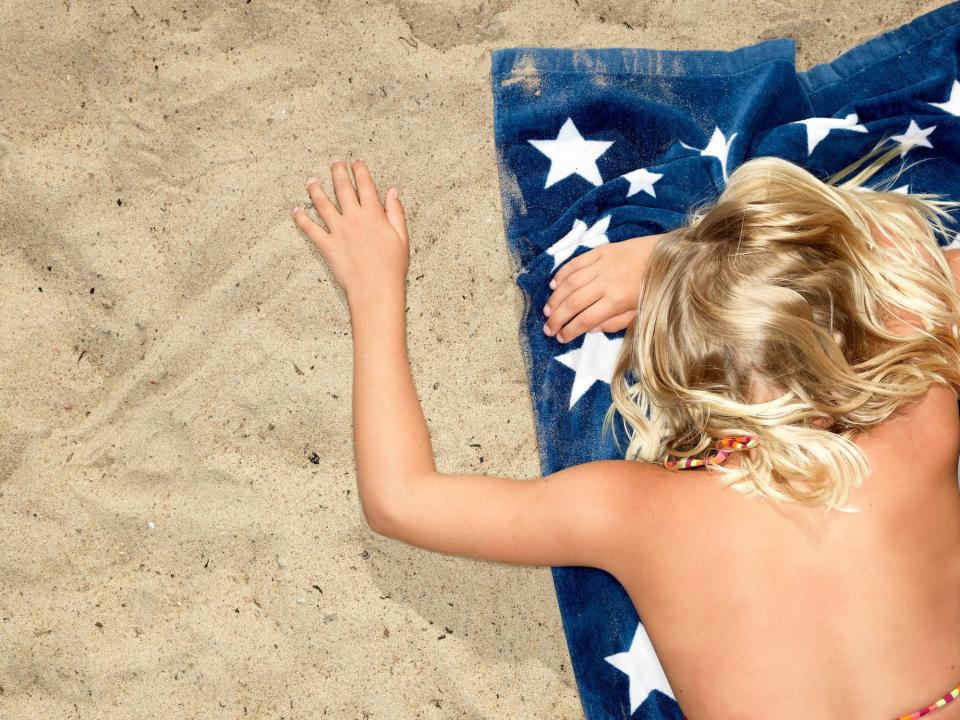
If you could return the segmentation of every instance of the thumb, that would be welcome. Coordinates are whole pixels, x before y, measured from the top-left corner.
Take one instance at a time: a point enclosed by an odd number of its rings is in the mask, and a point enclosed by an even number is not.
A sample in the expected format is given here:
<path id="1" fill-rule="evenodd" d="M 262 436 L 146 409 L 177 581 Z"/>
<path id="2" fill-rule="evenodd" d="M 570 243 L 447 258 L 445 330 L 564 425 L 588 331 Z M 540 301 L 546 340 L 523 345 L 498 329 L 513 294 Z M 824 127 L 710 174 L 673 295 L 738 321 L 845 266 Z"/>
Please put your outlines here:
<path id="1" fill-rule="evenodd" d="M 388 189 L 386 196 L 385 209 L 386 217 L 394 229 L 404 242 L 408 242 L 408 238 L 405 213 L 404 209 L 399 199 L 399 191 L 395 186 Z"/>

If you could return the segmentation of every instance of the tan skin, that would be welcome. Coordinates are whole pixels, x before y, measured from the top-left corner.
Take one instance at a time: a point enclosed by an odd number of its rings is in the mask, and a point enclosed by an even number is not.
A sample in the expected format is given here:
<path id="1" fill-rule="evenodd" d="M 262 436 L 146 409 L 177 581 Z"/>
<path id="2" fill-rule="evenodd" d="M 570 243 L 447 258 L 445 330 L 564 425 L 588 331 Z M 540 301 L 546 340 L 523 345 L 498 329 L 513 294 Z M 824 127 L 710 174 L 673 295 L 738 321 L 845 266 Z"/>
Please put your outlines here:
<path id="1" fill-rule="evenodd" d="M 633 238 L 615 243 L 603 244 L 568 261 L 557 270 L 549 284 L 553 292 L 542 310 L 546 318 L 544 333 L 566 344 L 588 331 L 616 332 L 625 329 L 635 318 L 645 268 L 649 257 L 662 234 Z"/>
<path id="2" fill-rule="evenodd" d="M 750 498 L 721 487 L 707 471 L 672 472 L 651 464 L 611 460 L 586 463 L 531 480 L 438 473 L 406 355 L 405 288 L 410 245 L 401 202 L 389 191 L 383 203 L 365 164 L 354 162 L 352 183 L 345 162 L 330 167 L 337 206 L 315 179 L 307 187 L 322 226 L 296 207 L 293 220 L 318 249 L 348 298 L 354 342 L 353 413 L 358 490 L 367 523 L 377 533 L 435 552 L 524 565 L 597 567 L 614 575 L 635 603 L 685 715 L 693 720 L 887 719 L 920 709 L 960 683 L 960 493 L 957 486 L 960 428 L 955 395 L 946 385 L 934 384 L 922 399 L 904 405 L 892 419 L 857 439 L 874 471 L 849 500 L 864 509 L 860 515 L 842 515 Z M 596 248 L 559 269 L 546 326 L 570 340 L 599 325 L 609 333 L 626 326 L 638 280 L 620 271 L 627 263 L 614 254 L 650 251 L 649 239 L 630 250 Z M 935 720 L 960 720 L 960 700 L 933 713 Z M 960 260 L 949 257 L 955 275 L 960 276 Z M 604 312 L 589 311 L 605 297 Z"/>

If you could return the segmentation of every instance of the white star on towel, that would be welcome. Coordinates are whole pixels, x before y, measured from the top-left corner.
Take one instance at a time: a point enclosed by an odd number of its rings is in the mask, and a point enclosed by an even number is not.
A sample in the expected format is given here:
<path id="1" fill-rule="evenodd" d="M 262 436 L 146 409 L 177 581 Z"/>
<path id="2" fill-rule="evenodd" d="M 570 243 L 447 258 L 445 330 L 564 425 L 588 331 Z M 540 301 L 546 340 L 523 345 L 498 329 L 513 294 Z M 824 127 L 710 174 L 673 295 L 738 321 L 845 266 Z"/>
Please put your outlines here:
<path id="1" fill-rule="evenodd" d="M 929 134 L 936 130 L 936 125 L 921 129 L 915 121 L 911 119 L 908 129 L 903 134 L 891 136 L 891 139 L 901 143 L 901 158 L 911 149 L 916 146 L 922 146 L 934 148 L 928 139 Z"/>
<path id="2" fill-rule="evenodd" d="M 831 130 L 836 129 L 852 130 L 858 132 L 868 132 L 867 128 L 858 122 L 858 117 L 856 113 L 850 113 L 843 118 L 825 117 L 814 117 L 796 121 L 789 124 L 802 124 L 806 125 L 808 156 L 812 153 L 817 144 L 828 136 Z"/>
<path id="3" fill-rule="evenodd" d="M 730 146 L 738 133 L 733 133 L 728 140 L 716 125 L 707 147 L 702 149 L 696 148 L 680 141 L 681 145 L 686 148 L 699 150 L 702 155 L 717 157 L 721 164 L 722 173 L 725 183 L 728 177 L 726 166 Z"/>
<path id="4" fill-rule="evenodd" d="M 629 676 L 629 695 L 631 716 L 654 690 L 658 690 L 676 699 L 664 673 L 661 665 L 642 623 L 638 623 L 637 628 L 628 651 L 608 656 L 603 659 Z"/>
<path id="5" fill-rule="evenodd" d="M 577 219 L 569 232 L 548 248 L 546 252 L 555 258 L 551 273 L 574 253 L 577 247 L 582 245 L 587 247 L 594 248 L 609 241 L 605 233 L 610 223 L 611 216 L 607 215 L 599 220 L 589 227 L 582 221 Z"/>
<path id="6" fill-rule="evenodd" d="M 559 362 L 575 371 L 568 409 L 573 407 L 579 398 L 597 381 L 610 383 L 616 359 L 624 338 L 609 339 L 602 331 L 585 333 L 582 346 L 553 358 Z"/>
<path id="7" fill-rule="evenodd" d="M 550 159 L 551 165 L 545 182 L 544 189 L 573 174 L 578 174 L 596 186 L 603 183 L 596 161 L 615 141 L 586 140 L 582 136 L 569 116 L 560 130 L 556 139 L 528 140 L 532 145 Z"/>
<path id="8" fill-rule="evenodd" d="M 956 116 L 960 116 L 960 81 L 954 79 L 952 86 L 949 99 L 942 103 L 926 103 L 941 109 L 946 112 Z"/>
<path id="9" fill-rule="evenodd" d="M 640 191 L 644 191 L 654 197 L 657 197 L 653 186 L 655 182 L 662 178 L 662 174 L 649 172 L 644 167 L 625 174 L 621 176 L 629 181 L 629 188 L 625 197 L 630 197 Z"/>

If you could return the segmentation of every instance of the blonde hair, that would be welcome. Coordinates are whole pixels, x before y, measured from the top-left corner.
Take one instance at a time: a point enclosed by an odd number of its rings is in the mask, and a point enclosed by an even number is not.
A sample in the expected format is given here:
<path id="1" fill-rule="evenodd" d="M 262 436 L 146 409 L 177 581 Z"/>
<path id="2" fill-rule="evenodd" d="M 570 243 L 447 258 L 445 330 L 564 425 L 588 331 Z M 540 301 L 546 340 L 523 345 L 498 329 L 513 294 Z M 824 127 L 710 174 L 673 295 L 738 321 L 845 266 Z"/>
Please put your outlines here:
<path id="1" fill-rule="evenodd" d="M 901 403 L 923 395 L 932 382 L 944 382 L 960 392 L 960 298 L 933 230 L 948 235 L 941 217 L 950 218 L 948 208 L 960 205 L 929 193 L 902 194 L 888 190 L 905 168 L 873 188 L 862 185 L 901 150 L 899 144 L 881 152 L 880 142 L 864 156 L 823 181 L 795 163 L 776 157 L 756 157 L 737 166 L 720 196 L 690 209 L 688 223 L 663 235 L 650 256 L 635 318 L 627 328 L 611 380 L 612 403 L 603 422 L 605 432 L 617 410 L 633 432 L 624 458 L 662 463 L 666 455 L 703 457 L 717 439 L 729 435 L 756 434 L 760 445 L 743 453 L 740 467 L 708 466 L 726 486 L 782 501 L 858 513 L 860 509 L 841 507 L 869 473 L 869 462 L 852 437 L 886 420 Z M 909 326 L 910 334 L 897 336 L 886 327 L 885 319 L 905 311 L 919 316 L 923 327 Z M 889 234 L 892 248 L 877 244 L 874 228 Z M 775 393 L 771 400 L 756 401 L 757 390 Z M 919 247 L 931 254 L 934 265 L 919 258 Z M 870 163 L 845 182 L 838 181 L 864 163 Z"/>

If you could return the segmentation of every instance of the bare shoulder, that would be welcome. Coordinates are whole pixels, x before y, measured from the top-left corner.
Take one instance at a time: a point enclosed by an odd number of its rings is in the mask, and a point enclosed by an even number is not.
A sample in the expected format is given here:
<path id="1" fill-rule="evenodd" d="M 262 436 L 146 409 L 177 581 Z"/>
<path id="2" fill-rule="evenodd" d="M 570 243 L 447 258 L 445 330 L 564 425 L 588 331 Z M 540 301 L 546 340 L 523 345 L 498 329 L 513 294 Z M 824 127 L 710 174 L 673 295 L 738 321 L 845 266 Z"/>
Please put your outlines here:
<path id="1" fill-rule="evenodd" d="M 901 447 L 905 438 L 915 439 L 921 451 L 928 447 L 933 453 L 939 448 L 949 452 L 960 442 L 960 409 L 957 395 L 952 386 L 946 383 L 932 382 L 924 394 L 901 404 L 890 418 L 870 433 Z"/>
<path id="2" fill-rule="evenodd" d="M 958 458 L 960 454 L 960 412 L 952 386 L 942 383 L 931 383 L 927 391 L 921 396 L 904 402 L 882 423 L 854 437 L 853 441 L 867 456 L 874 476 L 880 480 L 865 485 L 862 491 L 891 511 L 889 517 L 902 517 L 904 510 L 928 496 L 916 492 L 919 483 L 929 488 L 940 487 L 947 481 L 955 490 Z M 901 482 L 904 477 L 910 477 L 911 483 Z"/>
<path id="3" fill-rule="evenodd" d="M 603 485 L 613 500 L 627 513 L 636 512 L 635 503 L 643 503 L 654 508 L 658 490 L 663 484 L 664 477 L 670 473 L 661 466 L 657 464 L 634 460 L 611 459 L 590 462 L 576 467 L 584 478 L 589 478 L 592 483 Z"/>
<path id="4" fill-rule="evenodd" d="M 676 529 L 680 521 L 678 509 L 684 504 L 675 473 L 656 464 L 633 460 L 601 460 L 578 465 L 575 470 L 596 500 L 598 492 L 602 500 L 596 504 L 603 509 L 603 528 L 597 528 L 597 532 L 608 538 L 607 546 L 615 556 L 606 568 L 619 579 L 623 573 L 634 570 L 638 562 L 642 563 L 645 556 L 663 552 L 662 544 Z"/>
<path id="5" fill-rule="evenodd" d="M 639 461 L 616 459 L 590 461 L 575 465 L 547 476 L 546 480 L 562 480 L 577 487 L 576 495 L 581 500 L 585 500 L 589 497 L 600 502 L 606 511 L 616 510 L 628 513 L 633 511 L 632 504 L 650 496 L 655 490 L 661 473 L 667 472 L 660 465 Z"/>
<path id="6" fill-rule="evenodd" d="M 573 466 L 561 472 L 576 479 L 576 484 L 583 490 L 577 495 L 582 499 L 589 497 L 595 501 L 597 506 L 603 508 L 603 517 L 608 525 L 617 528 L 636 525 L 639 516 L 659 511 L 662 499 L 658 494 L 663 484 L 662 475 L 668 471 L 658 465 L 641 461 L 611 459 L 594 461 Z"/>

